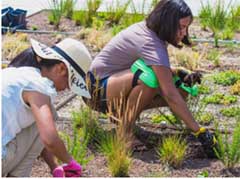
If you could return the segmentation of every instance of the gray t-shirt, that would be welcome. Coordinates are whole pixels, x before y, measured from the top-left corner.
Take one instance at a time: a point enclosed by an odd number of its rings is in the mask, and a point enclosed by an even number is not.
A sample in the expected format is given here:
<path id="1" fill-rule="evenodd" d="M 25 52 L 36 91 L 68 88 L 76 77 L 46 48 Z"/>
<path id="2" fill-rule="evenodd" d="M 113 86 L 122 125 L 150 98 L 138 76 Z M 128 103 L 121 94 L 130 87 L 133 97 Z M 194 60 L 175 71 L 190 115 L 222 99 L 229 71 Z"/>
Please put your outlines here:
<path id="1" fill-rule="evenodd" d="M 167 43 L 159 39 L 155 32 L 151 31 L 146 25 L 146 21 L 143 21 L 132 25 L 115 36 L 102 50 L 95 58 L 92 63 L 90 67 L 90 71 L 97 74 L 100 79 L 110 76 L 116 73 L 130 68 L 135 61 L 140 58 L 144 59 L 145 63 L 148 65 L 161 65 L 170 68 L 170 66 L 167 48 Z"/>

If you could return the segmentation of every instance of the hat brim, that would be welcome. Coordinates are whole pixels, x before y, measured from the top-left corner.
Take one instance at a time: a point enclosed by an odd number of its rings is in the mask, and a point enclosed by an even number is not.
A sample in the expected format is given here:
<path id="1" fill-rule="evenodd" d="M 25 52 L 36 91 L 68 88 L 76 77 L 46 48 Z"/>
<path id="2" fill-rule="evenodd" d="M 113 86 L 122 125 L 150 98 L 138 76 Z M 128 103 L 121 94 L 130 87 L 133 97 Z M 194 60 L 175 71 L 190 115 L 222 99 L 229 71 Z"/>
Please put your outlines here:
<path id="1" fill-rule="evenodd" d="M 68 73 L 69 77 L 68 79 L 69 83 L 69 86 L 71 90 L 72 91 L 78 95 L 83 96 L 87 98 L 91 98 L 91 96 L 87 88 L 87 87 L 86 83 L 83 77 L 70 65 L 68 61 L 53 49 L 33 39 L 31 39 L 31 44 L 34 51 L 38 56 L 44 59 L 54 60 L 58 60 L 64 62 L 68 69 Z"/>

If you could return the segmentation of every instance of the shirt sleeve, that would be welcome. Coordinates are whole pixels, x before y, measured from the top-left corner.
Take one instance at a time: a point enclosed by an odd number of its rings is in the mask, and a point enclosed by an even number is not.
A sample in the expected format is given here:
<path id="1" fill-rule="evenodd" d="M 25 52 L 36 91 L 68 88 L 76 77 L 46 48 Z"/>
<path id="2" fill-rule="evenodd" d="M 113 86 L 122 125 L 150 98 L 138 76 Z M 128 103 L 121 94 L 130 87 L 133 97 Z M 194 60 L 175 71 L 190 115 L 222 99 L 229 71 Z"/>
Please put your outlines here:
<path id="1" fill-rule="evenodd" d="M 151 40 L 143 44 L 143 45 L 140 50 L 139 54 L 142 59 L 143 57 L 143 59 L 147 65 L 159 65 L 164 66 L 170 68 L 170 64 L 169 59 L 167 48 L 165 43 L 160 41 L 155 40 Z"/>

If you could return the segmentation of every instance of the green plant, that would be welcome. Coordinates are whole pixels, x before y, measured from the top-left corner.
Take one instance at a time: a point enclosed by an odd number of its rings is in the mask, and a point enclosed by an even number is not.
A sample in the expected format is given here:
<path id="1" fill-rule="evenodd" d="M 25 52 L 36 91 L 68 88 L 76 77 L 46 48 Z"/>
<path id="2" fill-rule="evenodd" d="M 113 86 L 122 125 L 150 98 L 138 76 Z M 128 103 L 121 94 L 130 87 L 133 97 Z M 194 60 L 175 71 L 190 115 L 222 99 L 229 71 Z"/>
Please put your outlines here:
<path id="1" fill-rule="evenodd" d="M 172 166 L 177 168 L 180 167 L 184 159 L 186 152 L 187 146 L 186 141 L 182 140 L 180 137 L 174 136 L 169 136 L 171 137 L 164 138 L 162 144 L 163 145 L 158 146 L 157 149 L 157 153 L 163 163 L 167 163 Z"/>
<path id="2" fill-rule="evenodd" d="M 205 97 L 203 100 L 204 103 L 207 104 L 211 104 L 209 103 L 216 104 L 221 104 L 228 105 L 236 102 L 237 101 L 237 97 L 232 95 L 225 95 L 221 93 L 218 93 L 214 94 L 210 96 Z"/>
<path id="3" fill-rule="evenodd" d="M 76 112 L 72 112 L 73 124 L 73 128 L 80 129 L 83 131 L 83 139 L 88 141 L 89 142 L 97 141 L 100 140 L 102 133 L 103 135 L 103 131 L 102 129 L 99 125 L 98 120 L 97 122 L 98 117 L 96 113 L 89 107 L 83 107 L 81 110 Z"/>
<path id="4" fill-rule="evenodd" d="M 239 79 L 240 81 L 240 72 L 238 71 L 231 70 L 227 71 L 221 72 L 213 76 L 214 83 L 225 86 L 229 86 L 235 84 Z"/>
<path id="5" fill-rule="evenodd" d="M 79 10 L 81 11 L 74 11 L 73 14 L 73 20 L 74 20 L 76 25 L 81 25 L 85 27 L 89 27 L 91 25 L 90 22 L 92 22 L 88 19 L 90 18 L 88 14 L 87 12 L 86 14 L 86 11 Z"/>
<path id="6" fill-rule="evenodd" d="M 117 136 L 117 134 L 106 134 L 101 140 L 100 145 L 99 147 L 101 152 L 107 157 L 108 166 L 110 170 L 113 177 L 124 177 L 128 176 L 128 173 L 129 167 L 131 163 L 131 157 L 130 159 L 131 154 L 128 150 L 128 148 L 126 140 Z"/>
<path id="7" fill-rule="evenodd" d="M 240 107 L 231 107 L 229 108 L 224 108 L 220 110 L 220 113 L 224 115 L 224 116 L 231 117 L 240 116 Z"/>
<path id="8" fill-rule="evenodd" d="M 198 86 L 198 87 L 199 92 L 198 90 L 199 94 L 209 94 L 210 92 L 210 87 L 206 85 L 202 84 Z"/>
<path id="9" fill-rule="evenodd" d="M 152 123 L 156 123 L 157 124 L 162 122 L 163 121 L 167 122 L 167 123 L 171 124 L 175 123 L 174 124 L 178 123 L 178 121 L 174 115 L 170 115 L 162 114 L 164 115 L 160 114 L 162 115 L 156 115 L 156 114 L 152 116 L 151 121 Z"/>
<path id="10" fill-rule="evenodd" d="M 197 121 L 202 125 L 209 125 L 214 119 L 214 118 L 213 114 L 209 112 L 205 112 L 204 114 L 203 112 L 201 116 L 200 114 L 198 119 L 197 117 Z"/>
<path id="11" fill-rule="evenodd" d="M 231 28 L 225 28 L 220 34 L 220 38 L 225 40 L 229 40 L 233 39 L 235 33 L 234 32 Z"/>
<path id="12" fill-rule="evenodd" d="M 207 55 L 207 59 L 213 62 L 214 64 L 214 66 L 219 67 L 220 65 L 220 58 L 221 54 L 220 54 L 219 50 L 213 49 L 212 50 L 211 49 Z"/>
<path id="13" fill-rule="evenodd" d="M 59 0 L 61 1 L 53 1 L 49 2 L 50 10 L 51 8 L 49 15 L 48 14 L 48 19 L 50 23 L 50 24 L 54 25 L 55 28 L 58 29 L 60 24 L 61 16 L 62 18 L 63 10 L 64 0 Z"/>
<path id="14" fill-rule="evenodd" d="M 107 13 L 105 18 L 109 21 L 110 25 L 116 24 L 120 24 L 119 23 L 121 19 L 125 14 L 128 7 L 131 1 L 131 0 L 126 1 L 128 2 L 123 3 L 122 4 L 120 0 L 113 0 L 110 5 L 108 4 L 106 8 L 108 13 Z"/>
<path id="15" fill-rule="evenodd" d="M 84 135 L 83 130 L 74 128 L 73 137 L 72 139 L 67 133 L 61 132 L 59 133 L 60 137 L 64 140 L 67 146 L 67 149 L 71 155 L 72 156 L 73 156 L 75 160 L 81 164 L 83 166 L 85 166 L 92 158 L 92 156 L 87 156 L 88 150 L 87 152 L 88 138 L 85 138 L 84 140 Z"/>
<path id="16" fill-rule="evenodd" d="M 233 31 L 238 30 L 240 30 L 240 23 L 239 25 L 240 19 L 240 5 L 236 5 L 234 8 L 232 5 L 229 17 L 227 22 L 227 26 Z"/>
<path id="17" fill-rule="evenodd" d="M 198 178 L 202 178 L 209 177 L 209 174 L 207 170 L 205 170 L 201 172 L 197 175 Z"/>
<path id="18" fill-rule="evenodd" d="M 235 84 L 230 87 L 230 93 L 234 95 L 240 95 L 240 80 L 238 80 Z"/>
<path id="19" fill-rule="evenodd" d="M 38 30 L 38 27 L 34 25 L 30 28 L 33 30 Z"/>
<path id="20" fill-rule="evenodd" d="M 218 125 L 216 128 L 216 136 L 218 143 L 218 148 L 214 150 L 217 156 L 222 162 L 225 166 L 226 167 L 231 169 L 232 168 L 237 164 L 240 162 L 240 149 L 239 151 L 240 145 L 240 123 L 238 123 L 234 129 L 231 142 L 229 142 L 230 135 L 226 132 L 223 134 L 218 130 Z"/>
<path id="21" fill-rule="evenodd" d="M 212 31 L 214 36 L 214 42 L 216 47 L 218 47 L 218 40 L 220 36 L 220 34 L 219 34 L 226 26 L 228 15 L 228 9 L 230 4 L 230 2 L 226 8 L 223 0 L 217 0 L 217 2 L 212 7 L 208 1 L 206 6 L 205 7 L 202 2 L 202 10 L 200 13 L 201 17 L 199 18 L 202 19 L 202 23 L 204 26 L 208 26 Z"/>
<path id="22" fill-rule="evenodd" d="M 102 0 L 87 0 L 87 7 L 89 15 L 90 16 L 96 16 L 97 11 L 102 3 Z"/>
<path id="23" fill-rule="evenodd" d="M 205 28 L 209 26 L 209 18 L 211 15 L 212 8 L 211 7 L 209 2 L 208 1 L 206 5 L 203 4 L 202 0 L 201 1 L 201 8 L 199 14 L 200 23 L 203 29 L 205 30 L 207 29 Z"/>
<path id="24" fill-rule="evenodd" d="M 63 15 L 68 18 L 71 19 L 73 15 L 73 13 L 77 0 L 67 0 L 63 1 Z"/>

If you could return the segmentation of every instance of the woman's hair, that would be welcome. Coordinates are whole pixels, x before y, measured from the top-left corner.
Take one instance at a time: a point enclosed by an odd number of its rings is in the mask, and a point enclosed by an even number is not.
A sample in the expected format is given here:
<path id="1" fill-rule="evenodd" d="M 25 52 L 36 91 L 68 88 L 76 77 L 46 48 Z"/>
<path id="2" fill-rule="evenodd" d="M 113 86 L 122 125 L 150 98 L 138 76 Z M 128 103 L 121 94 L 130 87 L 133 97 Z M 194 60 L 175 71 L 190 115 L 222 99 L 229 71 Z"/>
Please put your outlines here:
<path id="1" fill-rule="evenodd" d="M 41 58 L 41 60 L 39 63 L 37 60 L 37 56 L 36 54 L 31 47 L 22 52 L 14 58 L 8 66 L 11 67 L 21 67 L 25 66 L 34 67 L 40 69 L 43 67 L 50 69 L 52 67 L 57 64 L 62 63 L 61 61 L 57 60 L 50 60 Z"/>
<path id="2" fill-rule="evenodd" d="M 177 31 L 178 31 L 180 27 L 179 20 L 182 18 L 190 16 L 193 21 L 193 16 L 191 11 L 187 4 L 182 0 L 161 0 L 147 18 L 146 21 L 147 27 L 156 33 L 158 37 L 162 40 L 166 41 L 171 44 L 177 47 L 181 47 L 181 46 L 177 44 L 176 39 Z M 187 30 L 187 34 L 182 41 L 183 43 L 187 45 L 191 45 L 188 38 L 188 28 Z"/>

